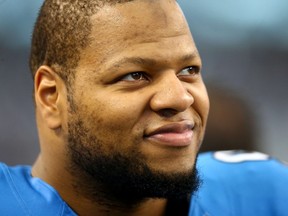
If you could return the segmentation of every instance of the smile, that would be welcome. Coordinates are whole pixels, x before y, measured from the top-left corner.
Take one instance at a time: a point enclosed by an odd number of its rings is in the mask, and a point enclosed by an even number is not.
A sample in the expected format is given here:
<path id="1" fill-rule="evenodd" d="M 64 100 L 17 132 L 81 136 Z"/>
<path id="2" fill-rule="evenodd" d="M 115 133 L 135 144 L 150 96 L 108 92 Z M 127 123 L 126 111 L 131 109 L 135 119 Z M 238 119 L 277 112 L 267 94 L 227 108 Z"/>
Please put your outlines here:
<path id="1" fill-rule="evenodd" d="M 144 136 L 145 139 L 149 141 L 154 142 L 161 145 L 164 145 L 172 147 L 182 147 L 190 145 L 192 143 L 194 132 L 193 133 L 194 124 L 186 123 L 172 123 L 174 124 L 170 124 L 162 126 L 156 129 Z"/>

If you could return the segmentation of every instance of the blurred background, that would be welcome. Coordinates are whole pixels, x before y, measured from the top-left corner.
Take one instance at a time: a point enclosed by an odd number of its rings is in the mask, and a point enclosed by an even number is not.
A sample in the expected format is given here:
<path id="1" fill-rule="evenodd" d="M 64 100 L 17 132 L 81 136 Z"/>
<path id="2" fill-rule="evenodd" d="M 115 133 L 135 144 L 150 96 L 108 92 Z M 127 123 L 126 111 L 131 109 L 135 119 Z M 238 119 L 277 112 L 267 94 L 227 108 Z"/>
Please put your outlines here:
<path id="1" fill-rule="evenodd" d="M 183 9 L 188 21 L 204 63 L 203 76 L 206 81 L 211 99 L 211 113 L 205 141 L 202 150 L 244 148 L 250 150 L 258 150 L 288 161 L 288 145 L 287 141 L 288 123 L 288 29 L 288 0 L 247 0 L 237 1 L 223 0 L 219 1 L 209 0 L 180 0 L 179 3 Z M 32 96 L 32 81 L 28 66 L 29 50 L 32 29 L 42 0 L 0 0 L 0 141 L 0 160 L 10 164 L 32 164 L 39 151 Z"/>

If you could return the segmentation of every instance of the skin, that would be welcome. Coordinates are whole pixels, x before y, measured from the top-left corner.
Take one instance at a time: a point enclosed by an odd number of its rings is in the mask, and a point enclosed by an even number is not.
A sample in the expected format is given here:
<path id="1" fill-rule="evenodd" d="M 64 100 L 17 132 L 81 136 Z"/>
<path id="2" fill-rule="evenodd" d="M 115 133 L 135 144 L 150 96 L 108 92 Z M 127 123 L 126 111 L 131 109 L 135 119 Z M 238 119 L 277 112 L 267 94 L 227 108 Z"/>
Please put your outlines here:
<path id="1" fill-rule="evenodd" d="M 139 151 L 150 168 L 167 174 L 185 172 L 192 169 L 195 165 L 198 150 L 202 141 L 206 124 L 209 107 L 208 97 L 201 75 L 197 69 L 201 67 L 201 60 L 185 19 L 178 5 L 173 1 L 162 0 L 156 1 L 137 0 L 133 2 L 112 6 L 105 6 L 96 14 L 91 17 L 93 28 L 90 36 L 91 44 L 81 52 L 81 57 L 76 70 L 75 79 L 72 84 L 73 102 L 77 109 L 77 116 L 81 118 L 86 128 L 105 144 L 101 146 L 103 152 L 108 155 L 112 152 L 118 152 L 129 155 L 132 150 Z M 82 177 L 80 173 L 77 177 L 67 169 L 71 159 L 67 153 L 68 122 L 73 116 L 69 102 L 67 89 L 63 81 L 50 67 L 42 65 L 38 70 L 35 76 L 35 94 L 37 122 L 41 147 L 41 152 L 33 168 L 32 174 L 53 186 L 67 203 L 80 215 L 162 215 L 166 204 L 166 199 L 147 199 L 132 209 L 110 209 L 103 206 L 81 193 L 82 190 L 75 191 L 72 182 L 81 181 Z M 172 131 L 164 131 L 154 134 L 155 130 L 172 125 Z M 177 133 L 175 126 L 182 132 Z"/>

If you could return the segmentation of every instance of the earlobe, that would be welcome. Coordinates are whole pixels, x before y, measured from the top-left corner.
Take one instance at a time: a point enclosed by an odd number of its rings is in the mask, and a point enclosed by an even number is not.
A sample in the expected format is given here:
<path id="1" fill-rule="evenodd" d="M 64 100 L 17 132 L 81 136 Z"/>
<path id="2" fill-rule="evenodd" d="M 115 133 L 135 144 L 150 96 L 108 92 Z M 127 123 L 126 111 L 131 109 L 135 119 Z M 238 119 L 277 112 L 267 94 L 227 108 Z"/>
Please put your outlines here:
<path id="1" fill-rule="evenodd" d="M 59 83 L 60 81 L 58 75 L 49 67 L 45 66 L 41 66 L 38 70 L 35 75 L 34 84 L 34 90 L 36 106 L 37 111 L 41 116 L 43 120 L 47 125 L 51 129 L 55 129 L 61 127 L 61 103 L 59 102 L 60 98 L 60 88 Z"/>

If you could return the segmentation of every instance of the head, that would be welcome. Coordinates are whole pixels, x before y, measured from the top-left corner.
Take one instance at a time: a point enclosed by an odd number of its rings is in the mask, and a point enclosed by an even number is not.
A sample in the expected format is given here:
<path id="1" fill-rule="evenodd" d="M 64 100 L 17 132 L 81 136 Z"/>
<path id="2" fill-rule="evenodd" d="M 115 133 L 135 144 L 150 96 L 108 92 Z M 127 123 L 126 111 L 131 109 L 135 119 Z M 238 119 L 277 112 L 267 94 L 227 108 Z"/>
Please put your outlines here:
<path id="1" fill-rule="evenodd" d="M 169 198 L 186 196 L 197 187 L 197 177 L 195 167 L 198 150 L 202 141 L 206 124 L 209 106 L 207 94 L 201 75 L 201 60 L 186 21 L 175 0 L 86 1 L 47 0 L 42 8 L 34 31 L 31 58 L 31 67 L 34 78 L 37 121 L 41 146 L 41 155 L 47 166 L 62 168 L 74 178 L 74 188 L 90 197 L 123 200 L 137 200 L 152 197 Z"/>

